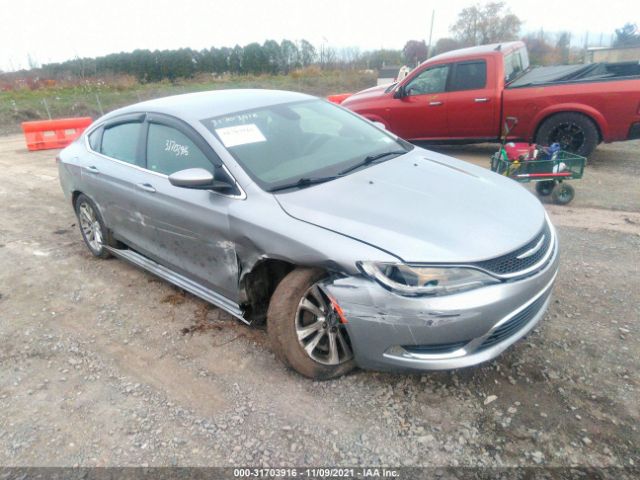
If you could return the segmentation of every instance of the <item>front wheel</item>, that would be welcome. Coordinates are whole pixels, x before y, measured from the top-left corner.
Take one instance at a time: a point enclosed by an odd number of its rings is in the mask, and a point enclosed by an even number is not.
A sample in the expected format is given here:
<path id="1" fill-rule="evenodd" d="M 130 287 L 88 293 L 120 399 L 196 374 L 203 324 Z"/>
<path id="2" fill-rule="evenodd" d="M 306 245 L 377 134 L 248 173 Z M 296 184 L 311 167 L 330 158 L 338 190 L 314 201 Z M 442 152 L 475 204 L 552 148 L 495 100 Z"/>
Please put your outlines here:
<path id="1" fill-rule="evenodd" d="M 565 183 L 558 183 L 555 187 L 552 192 L 552 197 L 555 203 L 562 205 L 566 205 L 572 201 L 575 195 L 575 191 L 573 187 Z"/>
<path id="2" fill-rule="evenodd" d="M 322 270 L 314 268 L 297 268 L 288 274 L 280 283 L 272 296 L 267 315 L 267 329 L 274 353 L 287 365 L 306 377 L 318 380 L 324 380 L 338 377 L 347 373 L 355 367 L 351 345 L 345 325 L 340 322 L 340 318 L 331 300 L 321 286 L 321 280 L 327 276 Z"/>

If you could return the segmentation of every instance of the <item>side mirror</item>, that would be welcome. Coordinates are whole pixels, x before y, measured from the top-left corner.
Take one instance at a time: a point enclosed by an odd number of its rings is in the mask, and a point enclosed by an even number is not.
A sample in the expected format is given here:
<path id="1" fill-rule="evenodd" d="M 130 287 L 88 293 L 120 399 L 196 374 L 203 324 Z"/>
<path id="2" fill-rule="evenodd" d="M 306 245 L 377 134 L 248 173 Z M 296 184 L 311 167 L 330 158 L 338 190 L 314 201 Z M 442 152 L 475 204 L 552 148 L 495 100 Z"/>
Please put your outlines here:
<path id="1" fill-rule="evenodd" d="M 393 95 L 393 98 L 398 99 L 403 98 L 408 95 L 404 85 L 400 85 L 395 91 Z"/>
<path id="2" fill-rule="evenodd" d="M 202 168 L 192 168 L 190 169 L 181 170 L 172 174 L 168 178 L 170 183 L 177 187 L 196 189 L 202 189 L 225 190 L 230 189 L 233 187 L 226 182 L 215 180 L 212 173 Z"/>

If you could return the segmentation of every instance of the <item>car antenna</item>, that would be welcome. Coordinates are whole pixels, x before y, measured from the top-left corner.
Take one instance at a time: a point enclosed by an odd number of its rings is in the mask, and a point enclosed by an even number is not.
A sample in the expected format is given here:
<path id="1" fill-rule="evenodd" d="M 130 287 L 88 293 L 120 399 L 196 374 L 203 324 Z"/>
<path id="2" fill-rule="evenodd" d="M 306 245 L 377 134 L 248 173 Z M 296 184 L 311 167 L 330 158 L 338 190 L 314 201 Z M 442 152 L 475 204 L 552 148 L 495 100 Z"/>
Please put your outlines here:
<path id="1" fill-rule="evenodd" d="M 501 49 L 501 44 L 498 44 L 496 48 L 495 47 L 494 51 L 500 51 Z"/>

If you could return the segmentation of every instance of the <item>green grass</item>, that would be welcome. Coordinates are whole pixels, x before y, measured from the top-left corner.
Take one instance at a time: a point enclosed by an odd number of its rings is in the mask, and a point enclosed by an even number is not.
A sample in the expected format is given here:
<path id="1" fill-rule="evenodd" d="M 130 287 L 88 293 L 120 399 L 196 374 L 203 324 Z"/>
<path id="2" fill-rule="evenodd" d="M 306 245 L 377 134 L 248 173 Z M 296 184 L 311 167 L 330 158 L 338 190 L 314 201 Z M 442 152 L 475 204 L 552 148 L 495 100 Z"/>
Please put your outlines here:
<path id="1" fill-rule="evenodd" d="M 48 118 L 47 107 L 53 118 L 83 116 L 99 117 L 101 113 L 144 100 L 165 96 L 198 91 L 237 88 L 262 88 L 298 91 L 324 97 L 328 94 L 357 91 L 375 85 L 375 77 L 371 74 L 355 72 L 308 70 L 287 75 L 231 76 L 220 78 L 199 78 L 171 83 L 167 81 L 157 83 L 141 84 L 131 80 L 116 79 L 109 84 L 93 80 L 71 86 L 58 86 L 32 90 L 25 88 L 12 91 L 0 92 L 0 134 L 16 133 L 20 131 L 20 122 Z"/>

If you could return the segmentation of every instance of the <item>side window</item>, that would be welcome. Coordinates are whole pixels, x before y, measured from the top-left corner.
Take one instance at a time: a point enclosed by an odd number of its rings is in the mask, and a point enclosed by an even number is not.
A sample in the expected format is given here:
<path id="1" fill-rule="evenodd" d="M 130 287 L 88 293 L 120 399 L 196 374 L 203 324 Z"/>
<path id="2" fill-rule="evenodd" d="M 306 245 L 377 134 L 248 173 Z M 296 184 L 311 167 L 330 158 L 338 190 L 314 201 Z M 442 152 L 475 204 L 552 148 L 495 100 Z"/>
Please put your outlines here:
<path id="1" fill-rule="evenodd" d="M 525 66 L 519 49 L 509 54 L 504 57 L 505 81 L 507 83 L 513 80 L 524 70 L 529 66 Z"/>
<path id="2" fill-rule="evenodd" d="M 423 71 L 407 85 L 406 90 L 408 95 L 422 95 L 427 94 L 440 93 L 445 91 L 449 67 L 448 65 L 442 65 Z"/>
<path id="3" fill-rule="evenodd" d="M 478 61 L 476 62 L 466 62 L 456 64 L 454 76 L 449 89 L 451 91 L 482 89 L 486 86 L 486 61 Z"/>
<path id="4" fill-rule="evenodd" d="M 107 156 L 139 166 L 143 166 L 142 159 L 137 157 L 137 150 L 139 138 L 141 132 L 142 124 L 138 122 L 133 123 L 127 123 L 119 124 L 109 128 L 104 129 L 101 147 L 101 153 Z"/>
<path id="5" fill-rule="evenodd" d="M 92 150 L 96 152 L 100 152 L 100 136 L 101 128 L 97 128 L 99 129 L 94 130 L 88 137 L 89 144 Z"/>
<path id="6" fill-rule="evenodd" d="M 164 174 L 169 175 L 178 171 L 190 168 L 203 168 L 213 172 L 213 165 L 201 150 L 184 134 L 174 128 L 159 124 L 150 123 L 147 142 L 147 168 L 152 171 Z"/>

